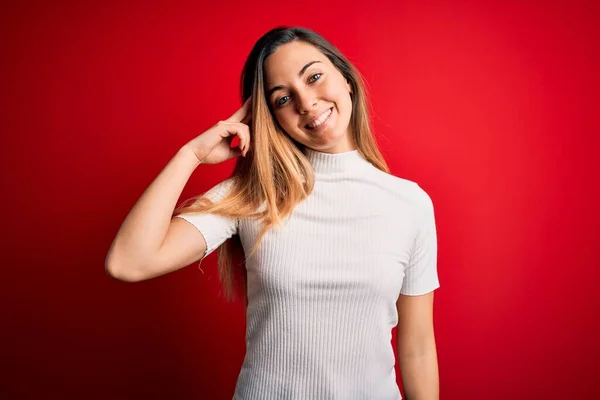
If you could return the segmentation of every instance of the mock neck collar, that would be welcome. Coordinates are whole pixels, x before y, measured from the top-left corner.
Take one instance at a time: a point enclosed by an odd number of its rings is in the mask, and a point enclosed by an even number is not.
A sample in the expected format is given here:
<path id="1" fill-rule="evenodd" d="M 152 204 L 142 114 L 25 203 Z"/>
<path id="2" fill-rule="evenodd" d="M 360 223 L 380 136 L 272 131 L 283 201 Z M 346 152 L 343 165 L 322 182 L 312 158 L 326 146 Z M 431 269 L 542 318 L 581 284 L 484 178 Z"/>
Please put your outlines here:
<path id="1" fill-rule="evenodd" d="M 371 164 L 359 153 L 358 149 L 340 153 L 329 153 L 317 151 L 305 146 L 304 152 L 307 158 L 313 167 L 316 174 L 323 175 L 350 172 Z"/>

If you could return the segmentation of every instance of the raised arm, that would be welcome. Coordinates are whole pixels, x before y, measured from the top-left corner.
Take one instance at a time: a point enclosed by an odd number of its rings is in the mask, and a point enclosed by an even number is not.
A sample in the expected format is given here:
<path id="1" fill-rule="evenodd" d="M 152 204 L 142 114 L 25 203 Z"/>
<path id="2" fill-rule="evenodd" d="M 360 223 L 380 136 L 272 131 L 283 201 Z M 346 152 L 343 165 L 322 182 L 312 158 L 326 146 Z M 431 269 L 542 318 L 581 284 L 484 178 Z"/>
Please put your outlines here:
<path id="1" fill-rule="evenodd" d="M 148 279 L 171 272 L 186 266 L 198 260 L 204 255 L 207 245 L 203 236 L 194 226 L 180 218 L 171 219 L 176 203 L 192 173 L 201 164 L 216 164 L 241 155 L 245 156 L 249 149 L 250 143 L 249 127 L 244 123 L 249 120 L 251 101 L 249 98 L 244 105 L 228 119 L 220 122 L 181 148 L 144 192 L 125 219 L 116 236 L 108 252 L 105 263 L 107 273 L 120 280 L 132 282 Z M 240 147 L 231 148 L 230 143 L 234 134 L 240 137 Z"/>
<path id="2" fill-rule="evenodd" d="M 105 264 L 107 273 L 120 280 L 131 282 L 147 279 L 174 271 L 190 264 L 199 259 L 204 252 L 206 246 L 203 238 L 198 231 L 184 221 L 178 219 L 170 220 L 177 201 L 190 176 L 201 162 L 190 149 L 182 147 L 145 191 L 127 216 L 120 228 L 109 250 Z"/>

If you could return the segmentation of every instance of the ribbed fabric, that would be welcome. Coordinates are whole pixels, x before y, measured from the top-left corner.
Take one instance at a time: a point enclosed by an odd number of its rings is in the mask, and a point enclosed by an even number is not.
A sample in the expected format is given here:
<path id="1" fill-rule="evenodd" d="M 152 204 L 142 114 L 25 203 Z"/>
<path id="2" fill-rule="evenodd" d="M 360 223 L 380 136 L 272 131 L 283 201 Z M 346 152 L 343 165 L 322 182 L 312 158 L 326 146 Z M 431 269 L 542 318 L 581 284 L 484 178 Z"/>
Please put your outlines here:
<path id="1" fill-rule="evenodd" d="M 316 181 L 312 194 L 297 206 L 281 227 L 267 233 L 257 252 L 247 260 L 248 298 L 246 336 L 246 355 L 240 371 L 233 399 L 241 400 L 336 399 L 353 400 L 401 400 L 394 367 L 395 356 L 391 342 L 391 331 L 398 323 L 396 303 L 399 294 L 421 295 L 438 288 L 436 227 L 431 197 L 414 182 L 382 172 L 364 159 L 357 150 L 335 154 L 323 153 L 308 148 L 305 152 L 315 171 Z M 259 231 L 259 222 L 245 219 L 235 220 L 208 214 L 185 214 L 180 216 L 194 225 L 203 235 L 207 243 L 207 255 L 234 234 L 239 234 L 247 255 Z M 213 187 L 207 194 L 214 201 L 226 194 L 230 181 L 226 180 Z"/>

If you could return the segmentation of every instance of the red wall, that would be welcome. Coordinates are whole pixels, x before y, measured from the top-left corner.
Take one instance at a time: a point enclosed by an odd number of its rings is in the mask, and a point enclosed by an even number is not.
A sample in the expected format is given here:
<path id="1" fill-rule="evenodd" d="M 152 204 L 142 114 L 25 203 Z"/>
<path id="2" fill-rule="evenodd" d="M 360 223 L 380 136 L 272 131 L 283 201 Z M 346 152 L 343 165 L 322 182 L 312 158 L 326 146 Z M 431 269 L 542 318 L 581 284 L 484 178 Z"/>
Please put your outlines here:
<path id="1" fill-rule="evenodd" d="M 121 283 L 104 274 L 104 259 L 114 235 L 133 204 L 181 145 L 238 109 L 238 78 L 245 58 L 257 37 L 278 24 L 301 25 L 317 30 L 346 53 L 366 77 L 372 97 L 375 132 L 395 175 L 420 182 L 434 200 L 438 224 L 440 289 L 436 291 L 435 319 L 442 399 L 600 399 L 598 327 L 600 312 L 597 290 L 600 277 L 598 161 L 599 108 L 598 7 L 594 2 L 370 2 L 354 5 L 337 2 L 228 2 L 194 3 L 100 2 L 5 3 L 0 13 L 1 73 L 1 165 L 4 238 L 0 290 L 2 319 L 0 397 L 17 398 L 51 393 L 62 398 L 231 398 L 244 354 L 244 304 L 226 304 L 220 297 L 215 252 L 203 264 L 204 275 L 195 265 L 157 279 L 134 284 Z M 202 166 L 196 171 L 183 194 L 182 201 L 228 176 L 232 162 L 217 166 Z"/>

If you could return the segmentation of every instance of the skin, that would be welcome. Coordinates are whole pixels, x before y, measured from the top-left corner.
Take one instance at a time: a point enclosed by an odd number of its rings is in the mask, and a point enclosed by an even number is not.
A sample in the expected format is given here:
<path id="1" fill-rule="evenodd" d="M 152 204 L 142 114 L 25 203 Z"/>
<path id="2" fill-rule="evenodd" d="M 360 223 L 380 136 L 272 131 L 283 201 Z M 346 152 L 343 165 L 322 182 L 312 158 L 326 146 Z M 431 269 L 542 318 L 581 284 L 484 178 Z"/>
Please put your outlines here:
<path id="1" fill-rule="evenodd" d="M 349 125 L 352 110 L 351 85 L 323 53 L 311 44 L 299 41 L 294 41 L 281 46 L 264 61 L 265 79 L 267 98 L 272 108 L 275 119 L 288 135 L 306 146 L 318 151 L 330 153 L 339 153 L 355 150 Z M 324 130 L 318 132 L 308 129 L 306 124 L 331 107 L 332 113 Z"/>
<path id="2" fill-rule="evenodd" d="M 397 331 L 397 349 L 398 359 L 405 396 L 409 400 L 413 399 L 420 400 L 439 400 L 439 375 L 436 344 L 434 330 L 433 317 L 434 291 L 423 295 L 415 296 L 400 295 L 396 303 L 399 319 Z"/>

